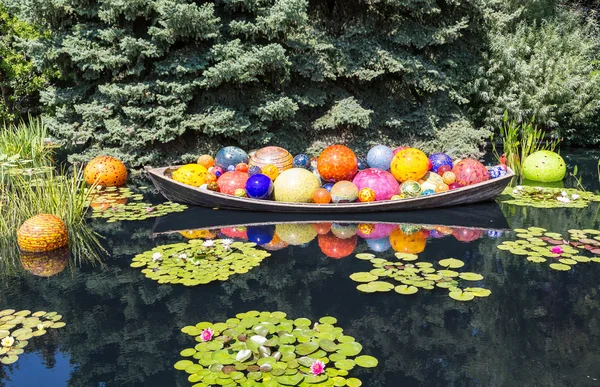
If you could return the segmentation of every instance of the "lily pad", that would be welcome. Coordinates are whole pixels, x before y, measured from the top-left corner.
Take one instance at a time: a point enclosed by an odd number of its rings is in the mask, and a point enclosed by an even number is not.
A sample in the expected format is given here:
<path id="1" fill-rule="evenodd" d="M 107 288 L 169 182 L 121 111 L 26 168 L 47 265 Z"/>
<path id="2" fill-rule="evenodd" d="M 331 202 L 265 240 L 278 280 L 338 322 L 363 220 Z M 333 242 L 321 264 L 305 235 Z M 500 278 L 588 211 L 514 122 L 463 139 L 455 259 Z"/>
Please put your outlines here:
<path id="1" fill-rule="evenodd" d="M 442 266 L 448 268 L 454 269 L 456 268 L 460 268 L 464 266 L 464 262 L 460 260 L 453 258 L 449 258 L 441 260 L 438 263 Z"/>
<path id="2" fill-rule="evenodd" d="M 554 263 L 549 265 L 552 269 L 560 271 L 567 271 L 571 269 L 572 268 L 568 265 L 560 263 Z"/>
<path id="3" fill-rule="evenodd" d="M 470 301 L 474 299 L 474 294 L 470 292 L 466 291 L 463 292 L 459 291 L 453 291 L 449 293 L 449 296 L 454 299 L 460 301 Z"/>
<path id="4" fill-rule="evenodd" d="M 372 368 L 377 366 L 379 361 L 375 358 L 371 356 L 367 355 L 361 355 L 356 358 L 355 361 L 357 365 L 366 368 Z"/>
<path id="5" fill-rule="evenodd" d="M 414 286 L 403 285 L 399 285 L 394 289 L 397 293 L 405 295 L 409 295 L 414 294 L 418 292 L 418 288 Z"/>

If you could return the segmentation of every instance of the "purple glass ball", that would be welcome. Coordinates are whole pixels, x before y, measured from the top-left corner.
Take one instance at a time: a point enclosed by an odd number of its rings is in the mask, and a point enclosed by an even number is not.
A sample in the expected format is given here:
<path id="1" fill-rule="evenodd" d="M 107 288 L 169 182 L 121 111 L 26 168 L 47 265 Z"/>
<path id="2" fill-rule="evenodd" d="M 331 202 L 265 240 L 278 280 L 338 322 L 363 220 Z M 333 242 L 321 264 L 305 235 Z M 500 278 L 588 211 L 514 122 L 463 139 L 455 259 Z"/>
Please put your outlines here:
<path id="1" fill-rule="evenodd" d="M 262 171 L 260 167 L 256 165 L 250 167 L 249 166 L 248 173 L 250 176 L 262 173 Z"/>

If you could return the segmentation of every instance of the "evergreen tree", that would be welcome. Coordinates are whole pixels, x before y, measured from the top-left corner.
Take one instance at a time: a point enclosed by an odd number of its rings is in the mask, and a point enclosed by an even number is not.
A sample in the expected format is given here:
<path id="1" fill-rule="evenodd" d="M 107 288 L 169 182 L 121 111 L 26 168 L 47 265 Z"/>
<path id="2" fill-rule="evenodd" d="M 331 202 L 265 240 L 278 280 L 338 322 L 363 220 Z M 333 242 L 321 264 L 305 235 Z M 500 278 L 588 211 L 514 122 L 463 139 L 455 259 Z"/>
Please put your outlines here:
<path id="1" fill-rule="evenodd" d="M 41 66 L 57 66 L 64 74 L 61 81 L 41 95 L 45 108 L 49 110 L 48 123 L 56 135 L 70 143 L 86 144 L 86 157 L 96 153 L 113 153 L 132 165 L 157 163 L 162 155 L 169 159 L 190 160 L 200 153 L 229 143 L 249 148 L 275 143 L 293 151 L 319 151 L 322 147 L 338 141 L 365 148 L 377 142 L 423 144 L 427 150 L 449 150 L 456 155 L 477 153 L 479 144 L 490 132 L 473 129 L 462 113 L 461 106 L 468 101 L 459 91 L 481 50 L 476 40 L 483 18 L 482 3 L 468 1 L 340 0 L 219 0 L 211 2 L 184 0 L 3 0 L 16 15 L 46 27 L 53 34 L 30 42 L 30 52 Z M 447 138 L 457 138 L 450 150 L 445 144 Z"/>

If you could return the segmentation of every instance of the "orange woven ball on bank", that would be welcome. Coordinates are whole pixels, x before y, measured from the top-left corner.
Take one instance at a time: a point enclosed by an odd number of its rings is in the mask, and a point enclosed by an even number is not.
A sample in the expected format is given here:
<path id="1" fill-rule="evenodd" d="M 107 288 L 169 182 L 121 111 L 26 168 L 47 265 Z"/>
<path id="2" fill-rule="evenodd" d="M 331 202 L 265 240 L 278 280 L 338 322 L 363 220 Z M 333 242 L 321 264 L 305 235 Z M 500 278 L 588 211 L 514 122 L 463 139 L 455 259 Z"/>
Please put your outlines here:
<path id="1" fill-rule="evenodd" d="M 124 185 L 126 183 L 127 175 L 127 170 L 124 164 L 119 160 L 110 156 L 98 156 L 90 161 L 86 166 L 84 172 L 84 177 L 87 184 L 91 185 L 95 183 L 101 186 L 108 187 L 116 186 L 116 187 Z"/>
<path id="2" fill-rule="evenodd" d="M 66 246 L 68 241 L 68 231 L 64 222 L 57 217 L 51 214 L 40 214 L 29 219 L 22 224 L 17 233 L 17 239 L 19 247 L 22 251 L 33 252 L 44 252 L 54 250 Z"/>

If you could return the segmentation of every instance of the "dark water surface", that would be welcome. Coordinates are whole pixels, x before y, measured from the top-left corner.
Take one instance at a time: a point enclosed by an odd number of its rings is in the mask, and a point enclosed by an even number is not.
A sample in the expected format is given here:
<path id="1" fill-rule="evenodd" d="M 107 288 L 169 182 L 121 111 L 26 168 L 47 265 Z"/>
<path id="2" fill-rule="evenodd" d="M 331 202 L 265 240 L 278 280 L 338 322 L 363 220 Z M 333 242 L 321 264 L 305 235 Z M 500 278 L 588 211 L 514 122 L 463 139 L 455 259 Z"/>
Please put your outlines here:
<path id="1" fill-rule="evenodd" d="M 188 288 L 180 285 L 160 285 L 129 265 L 133 256 L 161 244 L 187 240 L 179 233 L 162 233 L 171 229 L 232 225 L 254 221 L 268 221 L 268 215 L 249 220 L 235 213 L 197 209 L 155 221 L 108 223 L 101 219 L 91 221 L 91 226 L 107 239 L 103 242 L 110 254 L 101 265 L 70 265 L 47 278 L 27 272 L 18 260 L 4 263 L 0 286 L 0 308 L 57 311 L 67 326 L 32 340 L 16 364 L 0 367 L 0 385 L 14 386 L 190 386 L 185 373 L 172 368 L 182 349 L 194 346 L 194 340 L 179 331 L 182 327 L 204 321 L 220 322 L 248 310 L 285 311 L 290 319 L 305 317 L 315 321 L 325 315 L 335 316 L 344 333 L 355 337 L 364 346 L 363 353 L 379 358 L 379 366 L 373 369 L 354 368 L 350 375 L 360 378 L 365 386 L 600 386 L 600 263 L 577 264 L 570 272 L 560 272 L 495 247 L 504 240 L 516 240 L 516 233 L 509 229 L 536 226 L 564 234 L 569 229 L 600 229 L 598 203 L 583 209 L 537 209 L 494 204 L 414 214 L 373 215 L 348 226 L 349 219 L 332 219 L 334 232 L 320 235 L 330 225 L 299 224 L 307 218 L 291 218 L 298 223 L 274 226 L 290 244 L 275 251 L 257 267 L 244 274 L 233 275 L 228 281 Z M 485 277 L 475 285 L 491 289 L 491 296 L 464 303 L 450 299 L 444 289 L 422 290 L 410 297 L 392 293 L 360 293 L 349 276 L 353 273 L 372 269 L 369 263 L 355 258 L 358 252 L 373 252 L 392 261 L 398 244 L 419 253 L 419 260 L 432 262 L 452 256 L 466 262 L 461 270 L 479 273 Z M 388 237 L 373 239 L 350 235 L 356 232 L 357 223 L 374 223 L 378 221 L 396 222 L 392 229 L 416 231 L 421 237 L 407 246 Z M 599 151 L 562 152 L 571 169 L 576 164 L 586 190 L 600 190 L 597 172 Z M 215 232 L 224 236 L 244 235 L 244 228 L 220 227 Z"/>

